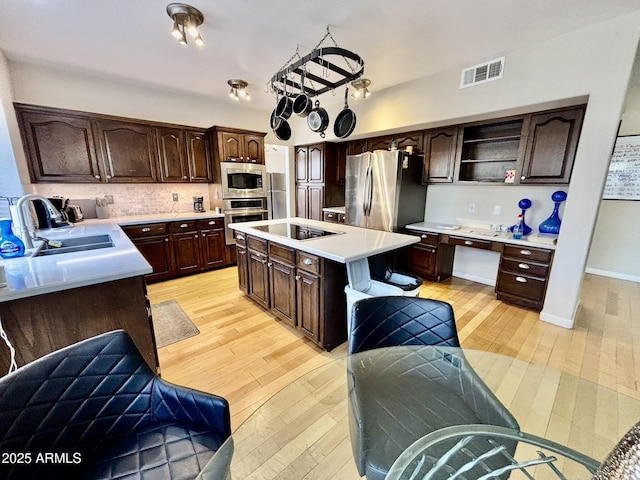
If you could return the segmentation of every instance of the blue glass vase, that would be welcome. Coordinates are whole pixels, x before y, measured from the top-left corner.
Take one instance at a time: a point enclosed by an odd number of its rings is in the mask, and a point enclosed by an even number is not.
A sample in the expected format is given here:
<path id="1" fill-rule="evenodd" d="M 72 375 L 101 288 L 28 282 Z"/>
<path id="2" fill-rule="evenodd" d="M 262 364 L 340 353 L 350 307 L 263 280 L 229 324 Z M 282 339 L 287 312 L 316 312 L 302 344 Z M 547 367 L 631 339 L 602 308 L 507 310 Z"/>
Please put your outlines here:
<path id="1" fill-rule="evenodd" d="M 522 225 L 523 229 L 522 233 L 525 237 L 530 234 L 532 230 L 527 224 L 526 226 L 525 218 L 525 214 L 527 209 L 531 208 L 532 203 L 530 199 L 524 198 L 519 201 L 518 205 L 521 210 L 522 216 Z M 511 225 L 513 226 L 509 227 L 510 231 L 513 232 L 516 225 Z"/>
<path id="2" fill-rule="evenodd" d="M 559 210 L 560 204 L 566 200 L 567 196 L 566 192 L 562 191 L 557 191 L 552 194 L 551 199 L 555 203 L 553 211 L 549 218 L 548 218 L 540 224 L 538 228 L 540 233 L 551 234 L 559 234 L 560 229 L 561 225 L 561 220 L 559 216 Z"/>
<path id="3" fill-rule="evenodd" d="M 9 219 L 0 219 L 0 257 L 5 258 L 14 258 L 23 256 L 25 251 L 25 246 L 21 239 L 13 234 L 11 225 L 13 220 Z"/>

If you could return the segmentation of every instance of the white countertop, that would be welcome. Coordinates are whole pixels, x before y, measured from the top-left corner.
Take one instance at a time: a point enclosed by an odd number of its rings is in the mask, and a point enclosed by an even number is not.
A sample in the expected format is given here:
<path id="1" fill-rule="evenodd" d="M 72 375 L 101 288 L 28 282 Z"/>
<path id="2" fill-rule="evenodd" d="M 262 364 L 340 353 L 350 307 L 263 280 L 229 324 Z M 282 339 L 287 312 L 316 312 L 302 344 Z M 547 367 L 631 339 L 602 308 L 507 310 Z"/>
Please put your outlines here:
<path id="1" fill-rule="evenodd" d="M 213 218 L 223 218 L 224 214 L 186 212 L 178 213 L 171 212 L 156 214 L 114 217 L 103 219 L 89 219 L 76 223 L 72 226 L 38 231 L 40 236 L 53 240 L 62 238 L 106 234 L 111 236 L 115 247 L 45 256 L 30 257 L 31 250 L 24 257 L 12 259 L 0 259 L 0 265 L 4 267 L 7 280 L 7 287 L 0 287 L 0 302 L 54 292 L 151 273 L 152 268 L 125 234 L 119 226 L 160 222 Z"/>
<path id="2" fill-rule="evenodd" d="M 495 232 L 489 229 L 476 228 L 468 226 L 452 225 L 442 223 L 426 222 L 418 222 L 420 223 L 408 224 L 405 228 L 411 230 L 462 236 L 466 237 L 527 246 L 535 246 L 555 250 L 556 247 L 557 235 L 550 235 L 534 233 L 520 239 L 514 239 L 511 232 L 501 233 Z"/>
<path id="3" fill-rule="evenodd" d="M 294 217 L 294 218 L 237 223 L 233 223 L 229 226 L 238 231 L 295 248 L 299 250 L 342 263 L 347 263 L 410 245 L 418 242 L 419 238 L 415 236 L 381 231 L 302 218 Z M 306 225 L 324 230 L 343 233 L 341 234 L 302 240 L 291 239 L 283 236 L 272 234 L 252 228 L 256 226 L 281 223 L 288 222 L 300 225 Z"/>

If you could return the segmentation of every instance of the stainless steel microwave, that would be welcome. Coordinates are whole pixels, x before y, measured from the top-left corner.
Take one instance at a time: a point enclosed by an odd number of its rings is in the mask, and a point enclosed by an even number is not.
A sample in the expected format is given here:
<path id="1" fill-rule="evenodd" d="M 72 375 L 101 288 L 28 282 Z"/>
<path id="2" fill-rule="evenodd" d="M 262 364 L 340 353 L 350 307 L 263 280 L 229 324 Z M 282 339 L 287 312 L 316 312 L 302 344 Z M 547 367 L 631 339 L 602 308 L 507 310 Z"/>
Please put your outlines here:
<path id="1" fill-rule="evenodd" d="M 243 198 L 266 197 L 267 193 L 266 169 L 264 165 L 256 164 L 228 162 L 220 162 L 223 199 L 234 198 Z"/>

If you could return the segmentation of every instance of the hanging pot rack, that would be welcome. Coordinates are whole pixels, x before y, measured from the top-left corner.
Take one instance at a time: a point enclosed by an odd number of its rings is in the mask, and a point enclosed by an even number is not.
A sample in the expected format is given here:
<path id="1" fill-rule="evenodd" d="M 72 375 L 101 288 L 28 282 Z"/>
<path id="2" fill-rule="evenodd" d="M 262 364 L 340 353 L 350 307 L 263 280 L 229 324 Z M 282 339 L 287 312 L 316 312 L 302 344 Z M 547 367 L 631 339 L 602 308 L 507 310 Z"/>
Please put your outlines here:
<path id="1" fill-rule="evenodd" d="M 282 69 L 272 76 L 269 83 L 272 91 L 278 95 L 286 95 L 290 97 L 294 97 L 301 93 L 303 82 L 305 92 L 309 97 L 314 97 L 335 89 L 361 77 L 364 72 L 364 60 L 358 55 L 348 50 L 337 47 L 324 47 L 317 49 Z M 338 75 L 335 80 L 311 72 L 309 67 L 313 63 Z M 336 64 L 336 61 L 341 59 L 351 67 L 351 72 Z M 349 60 L 355 63 L 355 68 L 350 64 Z"/>

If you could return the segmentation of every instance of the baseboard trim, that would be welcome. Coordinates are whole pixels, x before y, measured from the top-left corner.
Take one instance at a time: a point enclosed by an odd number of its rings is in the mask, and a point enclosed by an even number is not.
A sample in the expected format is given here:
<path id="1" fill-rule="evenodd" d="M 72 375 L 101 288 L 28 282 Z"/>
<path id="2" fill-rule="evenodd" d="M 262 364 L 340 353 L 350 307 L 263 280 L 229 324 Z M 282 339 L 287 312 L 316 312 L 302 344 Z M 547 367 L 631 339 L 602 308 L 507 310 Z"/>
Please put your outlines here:
<path id="1" fill-rule="evenodd" d="M 617 279 L 626 280 L 638 283 L 640 283 L 640 276 L 626 274 L 598 269 L 588 267 L 585 271 L 591 274 L 613 278 Z"/>
<path id="2" fill-rule="evenodd" d="M 452 272 L 452 276 L 456 277 L 461 278 L 475 282 L 491 286 L 496 286 L 496 279 L 490 279 L 483 277 L 477 276 L 463 272 L 455 271 Z"/>
<path id="3" fill-rule="evenodd" d="M 543 311 L 539 313 L 539 318 L 544 321 L 564 328 L 571 329 L 573 328 L 574 323 L 573 319 L 569 319 L 546 313 Z"/>

